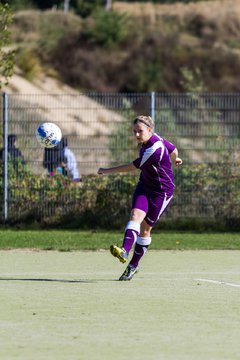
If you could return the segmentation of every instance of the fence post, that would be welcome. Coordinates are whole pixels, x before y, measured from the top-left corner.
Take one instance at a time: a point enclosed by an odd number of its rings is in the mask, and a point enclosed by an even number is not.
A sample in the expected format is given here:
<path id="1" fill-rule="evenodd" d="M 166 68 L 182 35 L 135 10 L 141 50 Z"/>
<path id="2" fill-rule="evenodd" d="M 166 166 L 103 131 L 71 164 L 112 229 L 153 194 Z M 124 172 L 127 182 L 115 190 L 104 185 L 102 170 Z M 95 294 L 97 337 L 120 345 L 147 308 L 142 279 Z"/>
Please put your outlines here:
<path id="1" fill-rule="evenodd" d="M 151 92 L 150 95 L 150 115 L 154 123 L 155 121 L 155 92 Z"/>
<path id="2" fill-rule="evenodd" d="M 3 190 L 4 194 L 3 215 L 3 220 L 6 222 L 8 219 L 8 97 L 7 93 L 3 93 L 3 125 L 4 145 L 4 173 Z"/>

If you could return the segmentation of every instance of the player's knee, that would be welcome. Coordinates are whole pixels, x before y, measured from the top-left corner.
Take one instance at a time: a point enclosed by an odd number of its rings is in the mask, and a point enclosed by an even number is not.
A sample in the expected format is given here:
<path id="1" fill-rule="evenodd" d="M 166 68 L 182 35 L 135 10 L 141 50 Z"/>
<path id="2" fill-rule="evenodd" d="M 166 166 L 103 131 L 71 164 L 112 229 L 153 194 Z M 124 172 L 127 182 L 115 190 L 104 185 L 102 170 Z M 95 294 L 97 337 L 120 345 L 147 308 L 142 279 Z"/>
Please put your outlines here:
<path id="1" fill-rule="evenodd" d="M 139 209 L 132 209 L 131 214 L 130 220 L 133 221 L 138 222 L 140 224 L 143 220 L 145 218 L 146 214 L 145 212 Z"/>
<path id="2" fill-rule="evenodd" d="M 142 237 L 150 237 L 151 232 L 151 228 L 147 229 L 141 229 L 140 233 Z"/>
<path id="3" fill-rule="evenodd" d="M 140 236 L 145 237 L 150 237 L 151 232 L 152 228 L 146 221 L 143 221 L 141 224 Z"/>

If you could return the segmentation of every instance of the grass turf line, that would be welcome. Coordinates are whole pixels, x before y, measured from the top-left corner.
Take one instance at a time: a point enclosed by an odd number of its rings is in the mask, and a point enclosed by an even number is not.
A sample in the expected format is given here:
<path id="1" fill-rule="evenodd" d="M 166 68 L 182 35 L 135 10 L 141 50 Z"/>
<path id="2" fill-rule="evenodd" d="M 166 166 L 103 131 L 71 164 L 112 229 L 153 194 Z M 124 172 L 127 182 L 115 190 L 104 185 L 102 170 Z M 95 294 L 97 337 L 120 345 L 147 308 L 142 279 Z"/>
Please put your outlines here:
<path id="1" fill-rule="evenodd" d="M 43 230 L 39 231 L 27 230 L 0 230 L 0 249 L 9 249 L 28 248 L 44 250 L 57 250 L 62 251 L 85 250 L 89 250 L 108 249 L 112 243 L 121 245 L 123 236 L 123 232 L 100 231 L 80 231 L 58 230 Z M 152 234 L 152 240 L 151 249 L 162 250 L 204 250 L 221 249 L 240 250 L 240 233 L 191 233 L 187 232 L 171 233 L 163 233 L 157 232 Z"/>

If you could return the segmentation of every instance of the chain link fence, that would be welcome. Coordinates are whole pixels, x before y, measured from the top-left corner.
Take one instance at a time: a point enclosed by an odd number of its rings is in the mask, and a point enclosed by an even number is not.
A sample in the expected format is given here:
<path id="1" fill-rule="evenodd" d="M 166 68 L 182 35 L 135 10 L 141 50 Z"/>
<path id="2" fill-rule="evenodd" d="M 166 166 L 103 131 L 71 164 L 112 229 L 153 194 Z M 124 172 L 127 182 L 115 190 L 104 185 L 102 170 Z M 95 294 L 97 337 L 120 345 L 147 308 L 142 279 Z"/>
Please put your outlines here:
<path id="1" fill-rule="evenodd" d="M 48 224 L 78 219 L 79 226 L 94 222 L 99 226 L 111 223 L 118 226 L 128 214 L 132 191 L 138 176 L 118 175 L 101 178 L 95 174 L 100 166 L 109 166 L 123 163 L 133 160 L 137 155 L 137 148 L 131 132 L 131 121 L 137 114 L 150 114 L 155 122 L 155 131 L 175 143 L 184 162 L 183 166 L 175 172 L 176 191 L 174 201 L 164 217 L 171 220 L 184 219 L 193 219 L 230 223 L 235 227 L 239 227 L 240 201 L 240 154 L 239 150 L 240 124 L 240 94 L 162 94 L 156 93 L 116 94 L 90 93 L 74 95 L 51 94 L 47 95 L 23 94 L 4 94 L 0 98 L 1 114 L 0 146 L 3 150 L 1 157 L 1 189 L 0 195 L 2 223 L 32 222 L 36 221 Z M 46 121 L 55 122 L 61 129 L 68 142 L 68 147 L 75 155 L 82 182 L 74 183 L 68 173 L 64 174 L 55 169 L 52 177 L 43 163 L 44 149 L 39 146 L 34 135 L 38 124 Z M 16 147 L 21 151 L 23 159 L 12 159 L 8 151 L 8 135 L 16 135 Z"/>

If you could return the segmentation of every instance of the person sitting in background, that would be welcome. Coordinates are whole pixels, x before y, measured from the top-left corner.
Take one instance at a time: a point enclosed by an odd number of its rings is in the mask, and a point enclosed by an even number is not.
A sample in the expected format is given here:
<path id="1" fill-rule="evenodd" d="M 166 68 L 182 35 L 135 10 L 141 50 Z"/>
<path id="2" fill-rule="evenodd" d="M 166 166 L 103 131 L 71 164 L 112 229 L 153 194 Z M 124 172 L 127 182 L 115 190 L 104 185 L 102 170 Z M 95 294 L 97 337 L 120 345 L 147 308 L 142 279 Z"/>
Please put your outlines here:
<path id="1" fill-rule="evenodd" d="M 21 152 L 16 146 L 17 135 L 13 134 L 9 134 L 11 135 L 8 135 L 8 143 L 7 150 L 8 148 L 8 153 L 12 162 L 14 169 L 17 170 L 18 166 L 19 162 L 20 163 L 24 165 L 26 164 L 26 162 Z M 3 147 L 0 151 L 0 158 L 3 162 L 4 160 L 4 149 Z"/>
<path id="2" fill-rule="evenodd" d="M 63 150 L 64 160 L 62 163 L 62 165 L 65 170 L 70 176 L 74 182 L 78 182 L 81 181 L 81 177 L 78 168 L 78 166 L 76 158 L 73 152 L 69 149 L 68 145 L 68 141 L 66 137 L 63 137 L 61 142 L 62 144 Z"/>
<path id="3" fill-rule="evenodd" d="M 58 168 L 62 168 L 62 164 L 64 160 L 64 155 L 63 148 L 61 142 L 58 145 L 53 148 L 44 148 L 44 154 L 43 165 L 47 170 L 49 175 L 52 176 L 56 173 Z M 61 172 L 63 173 L 63 168 Z"/>
<path id="4" fill-rule="evenodd" d="M 75 183 L 81 181 L 81 179 L 77 164 L 76 158 L 74 154 L 68 147 L 68 142 L 66 137 L 63 137 L 61 141 L 58 145 L 53 148 L 45 148 L 44 153 L 44 157 L 43 166 L 47 169 L 50 176 L 53 176 L 55 173 L 62 174 L 65 176 L 69 175 Z"/>

